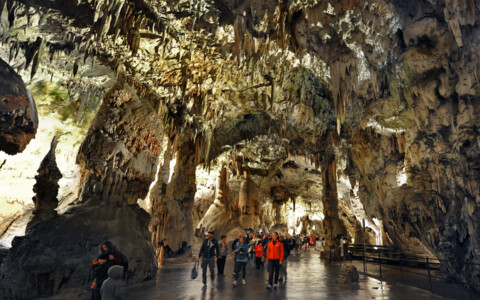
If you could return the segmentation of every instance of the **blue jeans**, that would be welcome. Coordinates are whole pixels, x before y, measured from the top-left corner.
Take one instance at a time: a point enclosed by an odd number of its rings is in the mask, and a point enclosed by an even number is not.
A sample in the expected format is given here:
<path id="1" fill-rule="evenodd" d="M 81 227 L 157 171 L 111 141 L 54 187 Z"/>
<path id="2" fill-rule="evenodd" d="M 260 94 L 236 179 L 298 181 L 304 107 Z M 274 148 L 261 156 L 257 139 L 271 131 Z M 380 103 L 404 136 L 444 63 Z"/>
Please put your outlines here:
<path id="1" fill-rule="evenodd" d="M 211 258 L 203 257 L 202 256 L 202 261 L 201 265 L 202 269 L 202 281 L 204 285 L 207 283 L 207 266 L 209 267 L 211 276 L 211 279 L 214 280 L 215 276 L 215 257 L 209 257 Z"/>

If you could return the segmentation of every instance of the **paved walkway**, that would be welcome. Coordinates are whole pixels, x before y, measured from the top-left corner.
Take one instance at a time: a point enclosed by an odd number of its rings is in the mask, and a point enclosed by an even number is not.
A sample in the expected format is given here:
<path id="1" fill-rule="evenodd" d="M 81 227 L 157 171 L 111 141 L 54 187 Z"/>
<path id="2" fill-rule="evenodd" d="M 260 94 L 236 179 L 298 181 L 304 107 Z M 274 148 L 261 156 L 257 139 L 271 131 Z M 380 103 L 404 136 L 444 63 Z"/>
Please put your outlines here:
<path id="1" fill-rule="evenodd" d="M 208 288 L 206 292 L 202 292 L 201 272 L 196 280 L 190 280 L 190 273 L 193 263 L 169 263 L 160 270 L 155 284 L 148 284 L 128 289 L 125 299 L 184 299 L 188 300 L 205 299 L 211 300 L 216 299 L 273 299 L 278 300 L 287 299 L 298 300 L 311 299 L 416 299 L 448 299 L 421 289 L 397 283 L 382 282 L 374 278 L 360 275 L 360 283 L 348 284 L 339 283 L 340 266 L 319 259 L 317 251 L 310 253 L 304 253 L 299 257 L 289 257 L 288 276 L 287 283 L 280 284 L 278 289 L 271 291 L 266 289 L 266 272 L 255 270 L 249 263 L 247 267 L 247 284 L 232 288 L 233 258 L 228 257 L 225 271 L 226 277 L 216 278 L 213 284 L 208 278 Z"/>

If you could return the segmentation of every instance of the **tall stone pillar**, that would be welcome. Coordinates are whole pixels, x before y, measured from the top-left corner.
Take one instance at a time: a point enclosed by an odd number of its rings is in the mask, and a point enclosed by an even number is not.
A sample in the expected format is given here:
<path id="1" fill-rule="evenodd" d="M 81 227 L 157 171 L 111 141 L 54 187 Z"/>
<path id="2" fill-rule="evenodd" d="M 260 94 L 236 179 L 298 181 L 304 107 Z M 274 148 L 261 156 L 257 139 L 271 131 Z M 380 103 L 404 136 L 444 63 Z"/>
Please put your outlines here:
<path id="1" fill-rule="evenodd" d="M 158 241 L 167 238 L 167 244 L 174 252 L 179 250 L 185 245 L 191 245 L 193 238 L 193 228 L 192 213 L 194 198 L 196 190 L 195 177 L 196 166 L 195 161 L 195 146 L 192 140 L 188 137 L 184 137 L 184 140 L 177 142 L 178 146 L 174 149 L 176 162 L 174 168 L 170 181 L 159 180 L 152 190 L 151 197 L 153 201 L 151 229 L 156 236 L 157 243 L 154 247 L 158 247 Z"/>
<path id="2" fill-rule="evenodd" d="M 244 171 L 244 178 L 241 183 L 240 187 L 239 196 L 239 202 L 238 207 L 240 214 L 240 223 L 243 229 L 255 229 L 259 226 L 260 220 L 258 215 L 259 213 L 259 191 L 258 187 L 255 183 L 249 176 L 247 171 Z"/>
<path id="3" fill-rule="evenodd" d="M 325 155 L 322 168 L 322 180 L 324 193 L 323 197 L 324 213 L 325 217 L 323 224 L 326 241 L 323 254 L 325 257 L 329 257 L 330 250 L 330 246 L 335 246 L 335 253 L 338 253 L 338 247 L 336 237 L 340 235 L 346 236 L 347 232 L 343 223 L 339 217 L 338 208 L 337 178 L 335 153 L 333 148 L 334 142 L 334 137 L 335 133 L 331 132 L 327 139 L 327 144 L 330 145 L 327 149 Z"/>

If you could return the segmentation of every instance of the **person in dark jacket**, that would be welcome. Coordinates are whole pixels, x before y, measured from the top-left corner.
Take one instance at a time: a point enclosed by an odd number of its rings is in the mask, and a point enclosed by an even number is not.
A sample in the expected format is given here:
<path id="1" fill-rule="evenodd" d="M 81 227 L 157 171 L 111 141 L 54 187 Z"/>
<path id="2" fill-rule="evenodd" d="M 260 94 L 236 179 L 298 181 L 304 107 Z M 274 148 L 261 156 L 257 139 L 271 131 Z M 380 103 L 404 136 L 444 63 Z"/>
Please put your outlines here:
<path id="1" fill-rule="evenodd" d="M 108 256 L 108 260 L 114 263 L 112 264 L 115 265 L 120 265 L 124 267 L 123 279 L 127 279 L 128 264 L 128 260 L 126 256 L 120 251 L 117 248 L 113 243 L 107 240 L 101 244 L 100 249 L 101 254 L 107 254 Z"/>
<path id="2" fill-rule="evenodd" d="M 279 241 L 283 243 L 284 253 L 284 257 L 282 265 L 280 267 L 279 281 L 281 282 L 284 281 L 286 282 L 287 278 L 287 271 L 288 261 L 287 259 L 290 254 L 291 250 L 290 245 L 290 241 L 289 239 L 285 239 L 283 235 L 280 235 L 279 240 Z"/>
<path id="3" fill-rule="evenodd" d="M 204 240 L 197 258 L 198 262 L 202 257 L 202 264 L 201 262 L 202 272 L 202 280 L 204 285 L 201 290 L 205 291 L 207 288 L 207 265 L 210 270 L 211 278 L 212 282 L 215 277 L 215 263 L 219 255 L 219 249 L 217 241 L 214 238 L 214 232 L 209 230 L 208 234 L 208 238 Z"/>
<path id="4" fill-rule="evenodd" d="M 124 268 L 123 266 L 115 265 L 110 267 L 108 271 L 108 279 L 104 281 L 104 282 L 100 290 L 101 296 L 101 300 L 121 300 L 123 295 L 122 286 L 122 279 Z"/>
<path id="5" fill-rule="evenodd" d="M 99 255 L 93 262 L 92 269 L 94 280 L 91 286 L 91 300 L 101 300 L 100 289 L 103 283 L 108 277 L 108 271 L 110 267 L 114 265 L 112 261 L 109 259 L 108 254 L 103 254 Z"/>
<path id="6" fill-rule="evenodd" d="M 228 252 L 228 248 L 225 235 L 224 234 L 221 238 L 221 242 L 219 244 L 219 256 L 217 260 L 218 275 L 220 276 L 224 276 L 224 270 L 226 259 Z"/>

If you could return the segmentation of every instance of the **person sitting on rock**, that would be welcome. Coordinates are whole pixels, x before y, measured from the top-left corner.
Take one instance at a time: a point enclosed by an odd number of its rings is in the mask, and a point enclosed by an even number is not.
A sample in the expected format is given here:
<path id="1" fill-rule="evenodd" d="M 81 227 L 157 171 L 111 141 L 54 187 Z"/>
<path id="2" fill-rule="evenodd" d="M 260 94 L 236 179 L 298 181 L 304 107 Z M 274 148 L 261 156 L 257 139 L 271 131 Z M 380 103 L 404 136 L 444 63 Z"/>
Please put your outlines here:
<path id="1" fill-rule="evenodd" d="M 92 269 L 94 280 L 91 286 L 91 300 L 101 300 L 100 290 L 104 281 L 108 278 L 108 271 L 110 267 L 114 265 L 113 261 L 109 259 L 109 255 L 105 253 L 101 253 L 93 262 Z"/>
<path id="2" fill-rule="evenodd" d="M 160 242 L 159 246 L 164 248 L 164 257 L 169 258 L 174 256 L 174 252 L 173 251 L 169 246 L 167 243 L 167 239 L 165 238 Z"/>
<path id="3" fill-rule="evenodd" d="M 115 265 L 120 265 L 124 267 L 124 269 L 123 278 L 126 279 L 128 268 L 128 260 L 126 256 L 114 246 L 114 244 L 110 241 L 106 241 L 101 244 L 100 249 L 101 254 L 107 254 L 108 256 L 108 260 L 112 262 L 114 266 Z"/>

